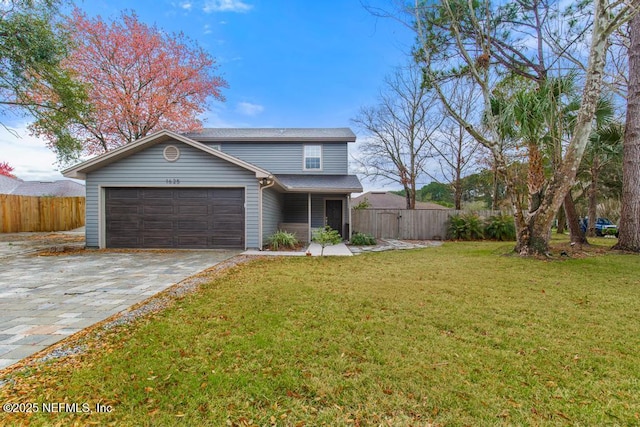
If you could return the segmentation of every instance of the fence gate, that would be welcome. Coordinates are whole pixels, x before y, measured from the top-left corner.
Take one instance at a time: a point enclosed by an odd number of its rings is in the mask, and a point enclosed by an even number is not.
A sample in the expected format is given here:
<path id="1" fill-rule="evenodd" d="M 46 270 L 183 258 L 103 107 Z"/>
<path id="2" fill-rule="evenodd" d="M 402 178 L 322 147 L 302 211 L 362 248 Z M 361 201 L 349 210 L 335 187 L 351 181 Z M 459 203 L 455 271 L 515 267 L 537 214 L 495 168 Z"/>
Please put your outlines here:
<path id="1" fill-rule="evenodd" d="M 399 214 L 396 212 L 381 211 L 383 212 L 377 212 L 376 224 L 377 234 L 382 238 L 388 238 L 397 239 L 399 235 L 400 225 L 400 221 Z"/>

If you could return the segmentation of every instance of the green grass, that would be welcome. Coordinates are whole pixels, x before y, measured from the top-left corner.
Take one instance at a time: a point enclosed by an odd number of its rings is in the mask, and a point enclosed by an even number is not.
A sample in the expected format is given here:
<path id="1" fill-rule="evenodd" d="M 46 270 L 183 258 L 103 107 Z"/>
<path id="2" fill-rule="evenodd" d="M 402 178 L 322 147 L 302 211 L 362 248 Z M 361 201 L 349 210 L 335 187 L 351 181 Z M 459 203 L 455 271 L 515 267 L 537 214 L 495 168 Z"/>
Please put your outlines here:
<path id="1" fill-rule="evenodd" d="M 259 261 L 234 268 L 165 311 L 100 337 L 107 345 L 74 362 L 46 365 L 25 374 L 13 374 L 17 384 L 1 389 L 5 401 L 42 402 L 99 402 L 113 406 L 111 414 L 34 414 L 28 420 L 32 425 L 106 423 L 121 425 L 429 425 L 640 425 L 640 261 L 637 255 L 610 254 L 546 261 L 507 256 L 513 243 L 446 243 L 440 248 L 368 254 L 349 258 L 281 258 Z M 10 418 L 7 422 L 19 423 L 25 418 Z"/>

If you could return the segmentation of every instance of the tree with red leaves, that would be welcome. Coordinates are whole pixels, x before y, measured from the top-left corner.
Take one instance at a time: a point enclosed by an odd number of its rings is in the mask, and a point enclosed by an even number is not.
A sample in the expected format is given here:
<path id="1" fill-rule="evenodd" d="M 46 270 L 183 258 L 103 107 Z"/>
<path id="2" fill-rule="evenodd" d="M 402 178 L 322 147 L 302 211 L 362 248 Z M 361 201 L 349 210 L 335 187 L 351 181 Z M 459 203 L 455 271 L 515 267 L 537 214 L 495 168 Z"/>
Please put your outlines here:
<path id="1" fill-rule="evenodd" d="M 156 27 L 141 23 L 135 13 L 122 13 L 119 20 L 106 22 L 100 17 L 92 19 L 76 8 L 66 22 L 75 46 L 64 64 L 88 90 L 87 109 L 75 117 L 71 124 L 65 123 L 62 133 L 55 121 L 38 120 L 32 128 L 38 134 L 44 136 L 63 162 L 74 160 L 80 155 L 98 155 L 162 129 L 178 131 L 193 131 L 201 127 L 202 123 L 198 116 L 204 112 L 210 100 L 224 101 L 221 89 L 227 87 L 226 80 L 214 74 L 218 68 L 213 57 L 181 33 L 169 35 Z M 58 135 L 67 133 L 71 138 L 62 142 Z"/>
<path id="2" fill-rule="evenodd" d="M 14 169 L 14 168 L 9 165 L 8 162 L 0 162 L 0 175 L 3 175 L 12 178 L 17 178 L 12 173 Z"/>

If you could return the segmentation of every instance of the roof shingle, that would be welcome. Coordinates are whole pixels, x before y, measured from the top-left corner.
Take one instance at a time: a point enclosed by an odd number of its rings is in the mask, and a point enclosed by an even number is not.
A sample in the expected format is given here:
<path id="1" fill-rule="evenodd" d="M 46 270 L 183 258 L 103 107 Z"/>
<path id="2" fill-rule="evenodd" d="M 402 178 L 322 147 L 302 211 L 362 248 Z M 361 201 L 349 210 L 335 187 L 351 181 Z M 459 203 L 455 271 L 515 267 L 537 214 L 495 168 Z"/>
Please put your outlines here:
<path id="1" fill-rule="evenodd" d="M 310 191 L 319 192 L 323 191 L 328 192 L 362 192 L 362 186 L 356 175 L 315 175 L 279 174 L 275 176 L 276 181 L 287 191 Z"/>
<path id="2" fill-rule="evenodd" d="M 58 180 L 50 182 L 30 181 L 25 181 L 18 179 L 9 178 L 5 176 L 0 176 L 0 194 L 7 194 L 27 196 L 42 196 L 65 197 L 85 197 L 85 186 L 70 180 Z"/>
<path id="3" fill-rule="evenodd" d="M 362 202 L 366 199 L 370 205 L 369 209 L 406 209 L 406 201 L 405 197 L 395 194 L 387 192 L 368 192 L 352 199 L 352 205 L 356 205 Z M 446 210 L 446 207 L 433 203 L 416 201 L 415 209 L 431 209 Z"/>
<path id="4" fill-rule="evenodd" d="M 355 142 L 356 136 L 351 129 L 347 128 L 204 128 L 199 131 L 195 132 L 184 133 L 183 135 L 197 141 L 262 142 L 303 142 L 307 141 L 326 142 Z"/>

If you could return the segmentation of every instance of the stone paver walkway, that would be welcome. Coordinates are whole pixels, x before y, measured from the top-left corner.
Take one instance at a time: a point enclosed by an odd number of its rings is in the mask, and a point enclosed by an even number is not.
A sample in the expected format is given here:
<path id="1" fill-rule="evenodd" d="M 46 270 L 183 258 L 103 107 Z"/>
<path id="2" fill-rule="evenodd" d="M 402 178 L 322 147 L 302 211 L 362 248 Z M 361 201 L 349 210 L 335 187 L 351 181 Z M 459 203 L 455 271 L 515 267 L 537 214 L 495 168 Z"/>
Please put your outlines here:
<path id="1" fill-rule="evenodd" d="M 379 252 L 391 250 L 400 250 L 424 248 L 441 246 L 443 242 L 441 241 L 409 241 L 390 239 L 378 239 L 377 245 L 373 246 L 351 246 L 349 250 L 355 254 L 366 252 Z"/>
<path id="2" fill-rule="evenodd" d="M 82 252 L 49 256 L 41 256 L 24 253 L 0 259 L 0 369 L 7 367 L 87 327 L 110 317 L 190 276 L 238 254 L 241 251 L 130 251 L 124 252 L 88 250 Z"/>

